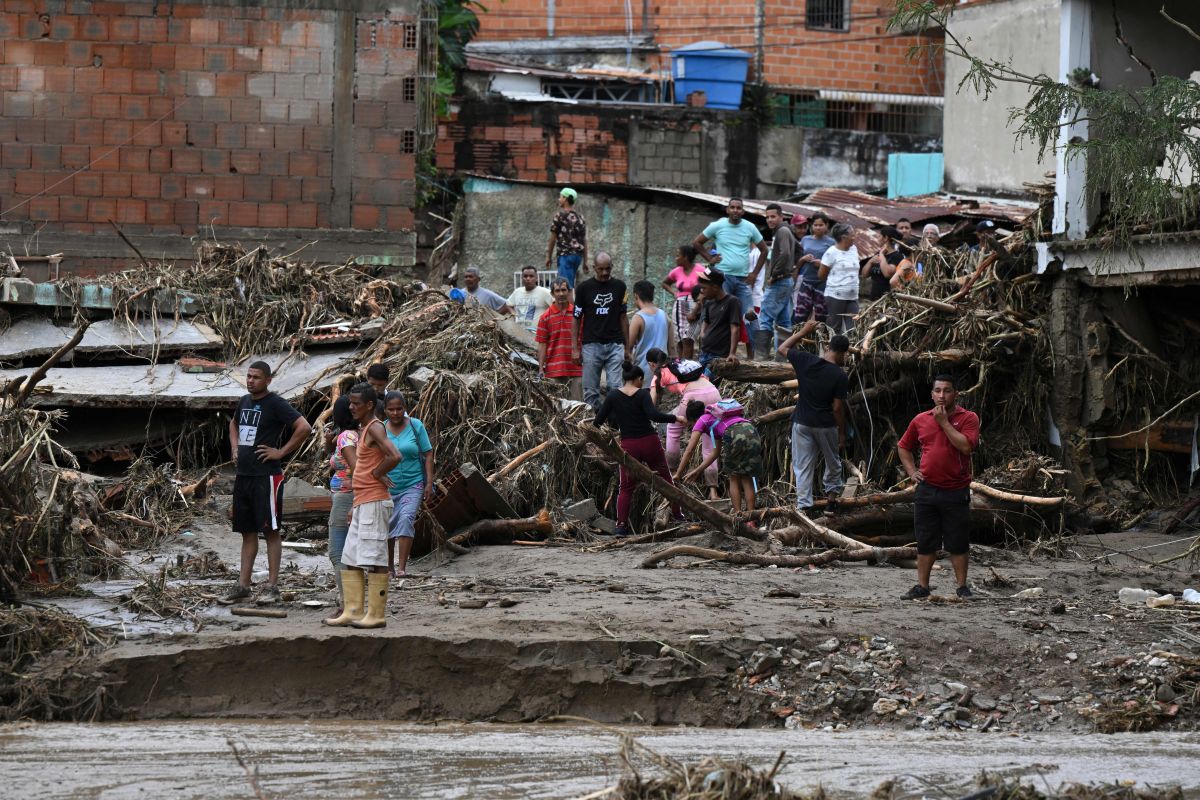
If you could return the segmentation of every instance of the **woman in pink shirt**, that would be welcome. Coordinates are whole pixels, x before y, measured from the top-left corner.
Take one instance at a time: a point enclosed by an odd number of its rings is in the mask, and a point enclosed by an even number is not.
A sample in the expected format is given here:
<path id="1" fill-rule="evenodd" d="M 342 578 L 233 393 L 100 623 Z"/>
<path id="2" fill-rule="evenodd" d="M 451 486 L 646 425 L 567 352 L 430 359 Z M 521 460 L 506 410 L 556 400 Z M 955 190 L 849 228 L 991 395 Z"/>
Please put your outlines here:
<path id="1" fill-rule="evenodd" d="M 668 293 L 674 293 L 676 298 L 672 314 L 672 320 L 675 325 L 679 357 L 687 359 L 694 357 L 694 344 L 699 335 L 700 322 L 691 322 L 688 317 L 693 308 L 692 290 L 697 284 L 705 265 L 698 263 L 697 252 L 692 245 L 686 244 L 679 247 L 676 254 L 676 266 L 668 274 L 661 285 Z"/>
<path id="2" fill-rule="evenodd" d="M 678 397 L 679 401 L 670 413 L 682 418 L 690 401 L 700 401 L 706 405 L 721 401 L 720 391 L 703 375 L 703 369 L 698 362 L 679 360 L 674 361 L 675 370 L 686 376 L 688 380 L 681 380 L 670 367 L 670 361 L 666 353 L 654 347 L 646 355 L 652 371 L 650 389 L 651 397 L 656 407 L 663 396 Z M 666 459 L 673 474 L 677 471 L 681 460 L 681 449 L 688 432 L 688 426 L 677 422 L 667 424 L 666 447 Z M 708 488 L 710 500 L 721 499 L 718 491 L 719 465 L 714 461 L 704 470 L 704 481 Z M 706 459 L 714 449 L 714 442 L 705 437 L 702 441 L 702 453 Z"/>

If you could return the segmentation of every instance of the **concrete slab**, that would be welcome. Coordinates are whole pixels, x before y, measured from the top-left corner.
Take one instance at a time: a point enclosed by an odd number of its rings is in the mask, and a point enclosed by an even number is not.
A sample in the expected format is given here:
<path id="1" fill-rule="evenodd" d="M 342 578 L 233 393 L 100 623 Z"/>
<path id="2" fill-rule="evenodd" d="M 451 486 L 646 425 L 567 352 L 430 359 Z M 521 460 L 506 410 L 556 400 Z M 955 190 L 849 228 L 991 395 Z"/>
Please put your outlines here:
<path id="1" fill-rule="evenodd" d="M 181 320 L 150 318 L 132 323 L 122 320 L 102 320 L 92 323 L 81 341 L 71 352 L 78 354 L 111 354 L 114 358 L 168 356 L 186 352 L 209 352 L 221 349 L 221 338 L 207 325 Z M 29 317 L 17 321 L 0 336 L 0 361 L 17 361 L 27 358 L 48 356 L 70 340 L 75 330 L 71 325 L 58 325 L 46 318 Z"/>
<path id="2" fill-rule="evenodd" d="M 302 353 L 257 356 L 221 373 L 197 374 L 181 372 L 176 365 L 53 368 L 38 386 L 48 391 L 35 393 L 31 398 L 32 405 L 44 407 L 154 407 L 222 410 L 231 409 L 245 393 L 245 366 L 252 360 L 263 360 L 272 365 L 276 375 L 270 388 L 286 399 L 296 399 L 309 390 L 322 390 L 331 387 L 343 364 L 357 351 L 352 348 L 323 351 L 310 355 Z M 31 373 L 33 368 L 0 371 L 0 383 Z"/>

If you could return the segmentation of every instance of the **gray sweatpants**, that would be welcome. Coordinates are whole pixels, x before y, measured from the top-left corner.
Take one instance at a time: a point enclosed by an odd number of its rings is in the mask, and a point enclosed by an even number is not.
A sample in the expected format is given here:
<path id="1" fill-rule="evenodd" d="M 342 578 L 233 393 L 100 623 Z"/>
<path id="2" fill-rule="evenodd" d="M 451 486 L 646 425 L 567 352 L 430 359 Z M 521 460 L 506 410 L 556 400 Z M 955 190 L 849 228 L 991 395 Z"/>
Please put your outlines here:
<path id="1" fill-rule="evenodd" d="M 838 445 L 838 431 L 837 427 L 819 428 L 806 426 L 799 423 L 793 423 L 791 436 L 792 458 L 792 468 L 796 485 L 797 508 L 811 508 L 813 501 L 813 482 L 818 453 L 823 456 L 825 464 L 823 483 L 825 494 L 840 492 L 843 487 L 842 468 Z"/>

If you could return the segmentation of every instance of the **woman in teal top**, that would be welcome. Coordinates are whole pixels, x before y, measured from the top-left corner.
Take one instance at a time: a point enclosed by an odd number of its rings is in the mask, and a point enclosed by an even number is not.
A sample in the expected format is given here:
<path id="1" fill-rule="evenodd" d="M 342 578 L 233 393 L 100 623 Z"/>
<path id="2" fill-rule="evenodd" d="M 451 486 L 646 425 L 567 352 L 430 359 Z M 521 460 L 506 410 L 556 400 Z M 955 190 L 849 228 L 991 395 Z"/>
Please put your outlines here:
<path id="1" fill-rule="evenodd" d="M 433 452 L 429 437 L 421 420 L 408 416 L 406 401 L 402 392 L 390 391 L 384 397 L 387 435 L 401 455 L 401 461 L 388 474 L 393 507 L 388 541 L 389 565 L 396 564 L 393 560 L 395 550 L 399 551 L 397 566 L 389 566 L 390 575 L 404 577 L 415 534 L 415 520 L 422 503 L 428 500 L 433 487 Z M 394 544 L 399 540 L 399 548 Z"/>

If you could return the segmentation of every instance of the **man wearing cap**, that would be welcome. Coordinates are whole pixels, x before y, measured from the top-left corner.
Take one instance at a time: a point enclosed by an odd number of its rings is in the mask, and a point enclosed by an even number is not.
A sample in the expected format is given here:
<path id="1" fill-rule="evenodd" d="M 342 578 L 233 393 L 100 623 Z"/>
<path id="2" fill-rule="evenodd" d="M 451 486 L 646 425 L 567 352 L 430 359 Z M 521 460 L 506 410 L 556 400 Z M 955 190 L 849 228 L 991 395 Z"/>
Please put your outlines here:
<path id="1" fill-rule="evenodd" d="M 558 254 L 557 259 L 557 274 L 567 280 L 572 290 L 575 288 L 577 270 L 588 271 L 587 254 L 586 222 L 574 207 L 578 194 L 573 188 L 562 188 L 558 198 L 559 209 L 553 217 L 545 265 L 546 269 L 550 269 L 556 246 Z"/>
<path id="2" fill-rule="evenodd" d="M 755 225 L 744 220 L 744 206 L 741 197 L 730 197 L 726 209 L 726 217 L 713 222 L 697 235 L 693 243 L 699 253 L 712 265 L 719 265 L 720 271 L 725 277 L 724 291 L 737 298 L 743 313 L 753 310 L 753 286 L 759 271 L 767 262 L 767 250 L 761 234 Z M 750 252 L 753 247 L 759 250 L 759 259 L 751 271 Z M 709 255 L 710 249 L 706 246 L 709 240 L 716 243 L 717 256 Z"/>
<path id="3" fill-rule="evenodd" d="M 742 317 L 742 307 L 738 298 L 724 290 L 728 280 L 719 270 L 709 267 L 702 270 L 698 278 L 703 300 L 700 312 L 700 319 L 703 324 L 703 332 L 700 344 L 699 363 L 706 367 L 713 359 L 726 358 L 735 363 Z"/>
<path id="4" fill-rule="evenodd" d="M 779 204 L 771 203 L 766 207 L 766 218 L 768 226 L 773 233 L 766 270 L 766 284 L 761 306 L 754 350 L 762 359 L 771 359 L 776 340 L 775 325 L 790 326 L 792 313 L 792 300 L 796 255 L 796 240 Z"/>

